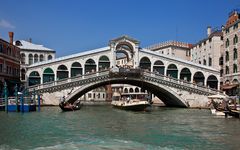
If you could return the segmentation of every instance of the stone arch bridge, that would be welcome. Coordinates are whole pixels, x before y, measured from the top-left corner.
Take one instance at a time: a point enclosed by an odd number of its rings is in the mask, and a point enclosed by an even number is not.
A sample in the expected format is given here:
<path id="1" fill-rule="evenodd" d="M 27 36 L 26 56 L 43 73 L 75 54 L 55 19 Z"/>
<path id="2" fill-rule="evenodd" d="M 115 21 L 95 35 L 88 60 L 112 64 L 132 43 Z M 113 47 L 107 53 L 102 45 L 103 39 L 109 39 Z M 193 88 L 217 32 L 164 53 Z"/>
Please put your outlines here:
<path id="1" fill-rule="evenodd" d="M 73 91 L 67 98 L 71 103 L 84 93 L 92 89 L 103 85 L 123 83 L 134 85 L 141 87 L 143 86 L 161 99 L 165 104 L 170 106 L 193 107 L 205 107 L 207 103 L 207 95 L 219 93 L 218 92 L 220 81 L 219 71 L 212 68 L 176 58 L 171 57 L 139 47 L 140 42 L 127 36 L 122 36 L 122 37 L 109 41 L 109 46 L 102 48 L 83 52 L 31 65 L 27 69 L 26 76 L 29 90 L 31 91 L 35 90 L 43 94 L 43 97 L 47 104 L 58 104 L 59 96 L 68 93 L 69 91 Z M 111 68 L 127 68 L 131 70 L 141 69 L 142 74 L 139 77 L 126 75 L 111 77 Z M 124 55 L 125 59 L 121 59 L 118 55 Z"/>

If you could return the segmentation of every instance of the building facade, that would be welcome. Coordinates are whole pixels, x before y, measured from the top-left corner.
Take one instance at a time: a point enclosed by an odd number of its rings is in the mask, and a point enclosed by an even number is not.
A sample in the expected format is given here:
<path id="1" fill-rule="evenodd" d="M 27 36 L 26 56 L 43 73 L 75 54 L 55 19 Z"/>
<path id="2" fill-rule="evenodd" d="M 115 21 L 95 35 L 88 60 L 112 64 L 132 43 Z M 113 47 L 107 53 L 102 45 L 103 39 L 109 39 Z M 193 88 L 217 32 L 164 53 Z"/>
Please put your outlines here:
<path id="1" fill-rule="evenodd" d="M 13 32 L 9 32 L 9 35 L 10 41 L 8 42 L 0 38 L 0 96 L 4 96 L 2 95 L 3 93 L 4 83 L 6 82 L 8 89 L 8 95 L 13 96 L 14 92 L 14 88 L 16 85 L 16 83 L 19 87 L 20 83 L 20 49 L 17 47 L 13 45 L 13 38 L 14 34 Z"/>
<path id="2" fill-rule="evenodd" d="M 222 57 L 223 63 L 223 69 L 222 73 L 223 77 L 222 82 L 222 90 L 226 91 L 227 94 L 232 95 L 236 95 L 237 93 L 237 88 L 239 84 L 240 78 L 240 68 L 239 70 L 240 64 L 240 44 L 239 40 L 240 34 L 240 12 L 235 10 L 230 13 L 230 14 L 225 26 L 223 28 L 223 59 Z"/>
<path id="3" fill-rule="evenodd" d="M 208 27 L 207 30 L 207 38 L 204 39 L 199 41 L 198 43 L 194 44 L 192 48 L 191 49 L 191 61 L 202 65 L 212 67 L 218 70 L 220 70 L 219 60 L 221 56 L 221 47 L 223 43 L 223 38 L 222 31 L 220 30 L 210 31 L 212 30 L 211 27 Z"/>
<path id="4" fill-rule="evenodd" d="M 169 41 L 165 42 L 162 43 L 156 44 L 155 44 L 147 47 L 145 48 L 159 53 L 162 54 L 171 56 L 186 60 L 190 60 L 190 49 L 192 46 L 192 44 L 185 43 L 181 42 L 173 41 Z"/>
<path id="5" fill-rule="evenodd" d="M 20 63 L 20 72 L 21 70 L 20 78 L 23 83 L 27 82 L 26 81 L 25 72 L 26 74 L 26 67 L 28 66 L 36 63 L 45 61 L 55 59 L 55 51 L 52 49 L 44 47 L 43 45 L 33 44 L 31 39 L 28 41 L 22 40 L 18 40 L 14 42 L 14 46 L 15 45 L 20 48 L 20 58 L 21 56 Z"/>

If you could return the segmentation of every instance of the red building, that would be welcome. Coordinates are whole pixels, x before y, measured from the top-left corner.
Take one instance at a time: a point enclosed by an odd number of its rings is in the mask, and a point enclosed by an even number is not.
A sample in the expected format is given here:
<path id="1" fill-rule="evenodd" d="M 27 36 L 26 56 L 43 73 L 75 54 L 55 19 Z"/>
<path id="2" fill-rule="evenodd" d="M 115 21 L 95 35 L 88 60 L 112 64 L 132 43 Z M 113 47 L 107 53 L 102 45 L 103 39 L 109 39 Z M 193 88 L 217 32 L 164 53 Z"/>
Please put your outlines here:
<path id="1" fill-rule="evenodd" d="M 20 49 L 16 46 L 13 45 L 13 38 L 14 34 L 13 32 L 9 32 L 9 37 L 10 41 L 8 42 L 0 38 L 0 97 L 1 97 L 3 92 L 4 82 L 6 82 L 8 87 L 8 93 L 9 95 L 13 95 L 14 93 L 14 88 L 17 83 L 19 87 L 20 85 L 20 71 L 19 73 L 20 67 Z"/>

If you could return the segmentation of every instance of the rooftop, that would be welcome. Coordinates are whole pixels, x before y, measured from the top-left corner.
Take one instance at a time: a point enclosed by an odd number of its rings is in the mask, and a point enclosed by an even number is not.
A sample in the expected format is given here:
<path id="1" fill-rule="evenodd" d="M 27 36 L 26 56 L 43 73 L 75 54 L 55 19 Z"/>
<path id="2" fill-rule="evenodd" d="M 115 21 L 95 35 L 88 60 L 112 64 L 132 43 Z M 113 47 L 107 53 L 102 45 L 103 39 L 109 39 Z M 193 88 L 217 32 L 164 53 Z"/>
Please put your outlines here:
<path id="1" fill-rule="evenodd" d="M 164 42 L 148 46 L 148 47 L 145 48 L 151 50 L 152 50 L 152 51 L 161 49 L 163 48 L 172 46 L 184 48 L 191 48 L 192 44 L 184 43 L 185 42 L 173 41 L 167 41 L 165 42 Z"/>
<path id="2" fill-rule="evenodd" d="M 42 45 L 34 44 L 28 41 L 22 40 L 16 40 L 18 41 L 14 41 L 14 45 L 18 46 L 20 49 L 31 50 L 46 51 L 50 51 L 55 52 L 53 49 L 47 48 Z"/>

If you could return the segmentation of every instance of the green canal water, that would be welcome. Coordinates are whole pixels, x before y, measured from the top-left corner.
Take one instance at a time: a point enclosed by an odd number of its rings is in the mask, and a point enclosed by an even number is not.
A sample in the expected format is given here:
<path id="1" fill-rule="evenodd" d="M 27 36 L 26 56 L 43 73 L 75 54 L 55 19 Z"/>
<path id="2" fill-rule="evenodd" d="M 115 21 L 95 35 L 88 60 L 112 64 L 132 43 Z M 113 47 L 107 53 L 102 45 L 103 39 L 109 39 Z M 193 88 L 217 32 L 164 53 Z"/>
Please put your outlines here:
<path id="1" fill-rule="evenodd" d="M 0 112 L 0 149 L 19 149 L 24 150 L 28 149 L 41 150 L 63 150 L 67 149 L 100 150 L 108 150 L 112 149 L 117 150 L 130 150 L 161 149 L 166 150 L 177 149 L 224 149 L 240 149 L 240 119 L 230 118 L 219 118 L 211 115 L 209 110 L 169 108 L 155 108 L 150 112 L 135 112 L 119 110 L 115 109 L 110 106 L 84 106 L 81 110 L 73 112 L 63 112 L 57 107 L 43 107 L 41 112 L 24 113 L 10 113 Z"/>

